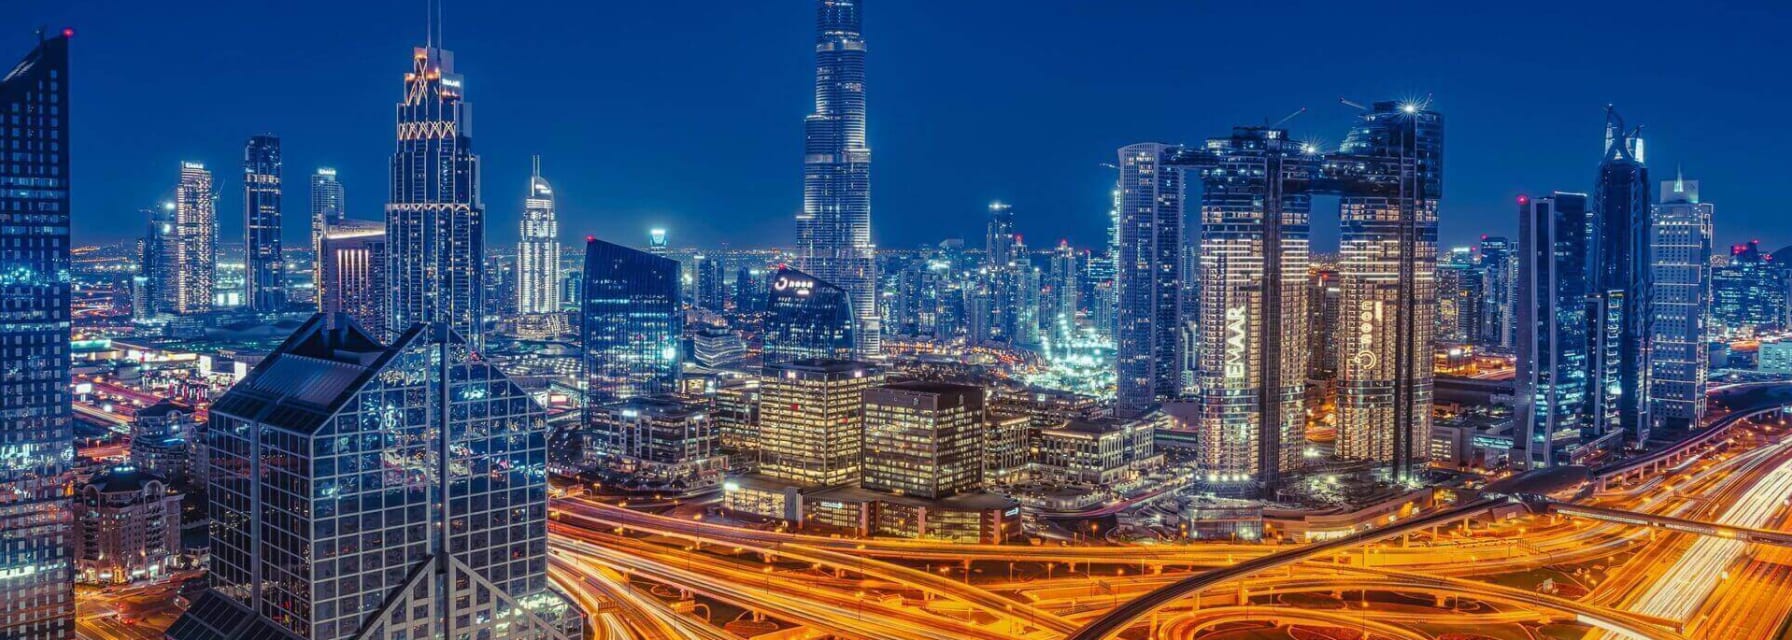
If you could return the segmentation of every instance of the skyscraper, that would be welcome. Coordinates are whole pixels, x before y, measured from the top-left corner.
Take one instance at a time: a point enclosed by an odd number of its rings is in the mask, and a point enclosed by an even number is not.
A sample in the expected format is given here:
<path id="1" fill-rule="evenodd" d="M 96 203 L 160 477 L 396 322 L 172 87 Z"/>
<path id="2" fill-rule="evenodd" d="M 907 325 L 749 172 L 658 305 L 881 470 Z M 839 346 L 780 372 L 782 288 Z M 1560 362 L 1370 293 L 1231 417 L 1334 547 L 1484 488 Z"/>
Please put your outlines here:
<path id="1" fill-rule="evenodd" d="M 314 252 L 320 251 L 322 239 L 328 227 L 339 223 L 346 218 L 345 193 L 343 186 L 338 180 L 337 172 L 334 168 L 318 167 L 310 179 L 310 230 L 311 246 Z M 314 291 L 320 290 L 321 270 L 318 260 L 313 260 L 313 279 Z"/>
<path id="2" fill-rule="evenodd" d="M 70 378 L 71 285 L 70 278 L 70 139 L 68 35 L 68 30 L 59 37 L 45 37 L 0 80 L 0 108 L 9 126 L 0 127 L 0 148 L 8 149 L 6 162 L 0 164 L 0 248 L 0 300 L 0 363 L 0 439 L 6 453 L 0 457 L 0 558 L 0 637 L 28 640 L 59 640 L 75 637 L 71 539 L 73 534 L 67 488 L 74 481 L 69 472 L 74 456 Z"/>
<path id="3" fill-rule="evenodd" d="M 483 344 L 484 280 L 484 212 L 479 189 L 479 158 L 473 154 L 468 106 L 464 100 L 465 80 L 453 71 L 453 53 L 432 45 L 414 49 L 413 69 L 404 76 L 404 97 L 397 107 L 397 147 L 391 161 L 392 189 L 386 211 L 390 296 L 387 327 L 397 332 L 416 323 L 443 323 L 466 339 L 476 352 Z"/>
<path id="4" fill-rule="evenodd" d="M 1054 344 L 1065 344 L 1075 332 L 1080 301 L 1082 267 L 1087 261 L 1087 252 L 1080 252 L 1070 246 L 1067 240 L 1062 240 L 1051 255 L 1045 288 L 1049 295 L 1042 307 L 1043 323 L 1049 331 L 1049 337 Z"/>
<path id="5" fill-rule="evenodd" d="M 1182 316 L 1181 271 L 1183 246 L 1182 172 L 1162 164 L 1170 146 L 1157 143 L 1140 143 L 1119 149 L 1119 250 L 1116 277 L 1118 287 L 1117 376 L 1116 413 L 1127 416 L 1136 415 L 1178 392 L 1178 324 Z"/>
<path id="6" fill-rule="evenodd" d="M 1427 451 L 1431 421 L 1433 336 L 1437 311 L 1437 210 L 1442 194 L 1443 116 L 1419 104 L 1382 101 L 1374 103 L 1347 135 L 1336 156 L 1327 156 L 1327 174 L 1340 197 L 1340 279 L 1343 317 L 1347 319 L 1339 368 L 1337 451 L 1341 456 L 1391 464 L 1395 479 L 1412 479 Z"/>
<path id="7" fill-rule="evenodd" d="M 321 274 L 317 290 L 319 311 L 325 314 L 326 322 L 333 323 L 340 317 L 353 317 L 371 336 L 389 335 L 385 305 L 387 301 L 386 277 L 386 224 L 375 222 L 344 219 L 328 228 L 323 235 L 316 260 Z"/>
<path id="8" fill-rule="evenodd" d="M 260 135 L 249 138 L 244 153 L 244 197 L 246 274 L 244 302 L 251 310 L 259 312 L 277 311 L 286 305 L 285 271 L 281 245 L 281 152 L 279 138 L 271 135 Z"/>
<path id="9" fill-rule="evenodd" d="M 580 323 L 583 371 L 587 382 L 588 407 L 639 396 L 667 394 L 676 391 L 680 376 L 683 321 L 678 263 L 672 259 L 588 237 L 586 249 Z"/>
<path id="10" fill-rule="evenodd" d="M 1650 273 L 1649 243 L 1650 185 L 1644 159 L 1644 145 L 1638 129 L 1629 129 L 1614 109 L 1607 107 L 1605 145 L 1591 202 L 1595 216 L 1591 244 L 1591 293 L 1596 299 L 1592 391 L 1594 430 L 1601 434 L 1621 430 L 1627 442 L 1639 447 L 1648 439 L 1651 422 L 1648 416 L 1649 365 Z"/>
<path id="11" fill-rule="evenodd" d="M 465 344 L 442 323 L 412 324 L 388 346 L 346 319 L 329 325 L 321 313 L 309 320 L 212 405 L 205 441 L 210 452 L 211 586 L 166 633 L 173 640 L 232 638 L 506 638 L 566 640 L 579 637 L 578 612 L 548 587 L 546 417 L 527 392 L 486 362 L 465 353 Z"/>
<path id="12" fill-rule="evenodd" d="M 1311 196 L 1308 184 L 1317 170 L 1317 157 L 1289 139 L 1285 130 L 1237 126 L 1230 137 L 1210 139 L 1200 152 L 1203 182 L 1200 211 L 1199 389 L 1199 465 L 1209 483 L 1237 486 L 1272 486 L 1299 461 L 1305 429 L 1304 392 L 1308 361 L 1307 292 Z M 1174 277 L 1173 261 L 1150 263 L 1165 278 Z M 1123 254 L 1122 274 L 1133 268 L 1131 256 Z M 1179 235 L 1160 234 L 1159 243 L 1179 240 Z"/>
<path id="13" fill-rule="evenodd" d="M 880 317 L 876 306 L 874 246 L 871 241 L 869 169 L 872 154 L 866 143 L 865 46 L 861 31 L 862 0 L 817 0 L 815 111 L 805 119 L 804 204 L 797 221 L 798 268 L 845 291 L 855 316 L 856 353 L 863 358 L 877 357 L 881 351 Z"/>
<path id="14" fill-rule="evenodd" d="M 986 264 L 992 268 L 1008 265 L 1015 257 L 1013 253 L 1017 239 L 1015 228 L 1015 218 L 1012 205 L 998 201 L 989 203 L 989 220 L 987 226 L 986 249 Z"/>
<path id="15" fill-rule="evenodd" d="M 848 359 L 855 351 L 853 312 L 848 293 L 839 287 L 795 269 L 781 267 L 771 277 L 762 334 L 762 363 L 768 365 L 803 359 Z"/>
<path id="16" fill-rule="evenodd" d="M 1661 182 L 1659 203 L 1652 208 L 1649 255 L 1651 260 L 1649 343 L 1651 372 L 1649 394 L 1651 429 L 1680 431 L 1697 424 L 1705 415 L 1708 366 L 1705 345 L 1709 337 L 1712 269 L 1711 262 L 1714 205 L 1700 201 L 1697 181 L 1689 181 L 1678 175 L 1675 180 Z"/>
<path id="17" fill-rule="evenodd" d="M 212 175 L 200 162 L 182 162 L 179 183 L 176 190 L 174 221 L 178 241 L 175 259 L 176 276 L 174 313 L 183 315 L 209 312 L 212 308 L 216 275 L 217 225 Z"/>
<path id="18" fill-rule="evenodd" d="M 1557 192 L 1548 198 L 1519 197 L 1518 279 L 1516 283 L 1517 350 L 1515 430 L 1511 464 L 1517 469 L 1535 469 L 1573 464 L 1583 457 L 1593 426 L 1589 381 L 1593 376 L 1592 350 L 1595 344 L 1589 314 L 1599 303 L 1591 297 L 1590 226 L 1592 222 L 1586 195 Z"/>
<path id="19" fill-rule="evenodd" d="M 927 499 L 938 499 L 976 490 L 983 484 L 982 469 L 985 420 L 983 388 L 975 386 L 921 381 L 912 381 L 867 388 L 863 395 L 865 457 L 861 487 Z"/>
<path id="20" fill-rule="evenodd" d="M 819 359 L 805 359 L 768 365 L 762 372 L 760 398 L 760 473 L 803 486 L 830 487 L 859 482 L 864 461 L 864 390 L 883 384 L 883 372 L 865 362 Z"/>
<path id="21" fill-rule="evenodd" d="M 517 312 L 523 314 L 545 314 L 559 311 L 559 286 L 560 246 L 554 194 L 550 185 L 540 174 L 540 157 L 535 156 L 528 194 L 525 198 L 517 254 Z"/>
<path id="22" fill-rule="evenodd" d="M 135 285 L 141 289 L 134 298 L 133 320 L 141 322 L 176 312 L 178 305 L 180 239 L 175 214 L 175 204 L 166 201 L 163 205 L 143 210 L 147 220 L 146 231 L 143 241 L 139 272 Z"/>
<path id="23" fill-rule="evenodd" d="M 1484 294 L 1476 340 L 1477 346 L 1505 349 L 1513 347 L 1513 304 L 1516 267 L 1512 254 L 1512 245 L 1506 237 L 1492 237 L 1483 235 L 1480 241 L 1479 250 Z"/>

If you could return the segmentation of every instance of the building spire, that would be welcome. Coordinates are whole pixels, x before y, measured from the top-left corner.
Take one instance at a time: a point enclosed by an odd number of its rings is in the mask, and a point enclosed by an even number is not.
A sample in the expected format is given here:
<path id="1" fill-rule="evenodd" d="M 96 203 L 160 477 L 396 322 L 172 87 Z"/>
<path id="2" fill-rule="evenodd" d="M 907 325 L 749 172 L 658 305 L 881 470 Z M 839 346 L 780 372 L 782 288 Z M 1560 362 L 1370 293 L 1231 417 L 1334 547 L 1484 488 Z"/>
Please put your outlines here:
<path id="1" fill-rule="evenodd" d="M 532 177 L 537 178 L 541 178 L 540 169 L 540 160 L 541 156 L 538 154 L 532 155 Z"/>

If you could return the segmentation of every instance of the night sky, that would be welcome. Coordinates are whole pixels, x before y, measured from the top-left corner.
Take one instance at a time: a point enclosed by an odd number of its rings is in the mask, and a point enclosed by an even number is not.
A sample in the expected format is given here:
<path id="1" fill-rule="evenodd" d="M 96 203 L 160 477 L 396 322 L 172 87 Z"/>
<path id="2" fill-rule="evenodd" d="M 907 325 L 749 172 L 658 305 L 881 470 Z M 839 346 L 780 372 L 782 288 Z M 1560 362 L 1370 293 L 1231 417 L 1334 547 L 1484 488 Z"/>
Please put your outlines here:
<path id="1" fill-rule="evenodd" d="M 1774 248 L 1792 243 L 1784 151 L 1792 146 L 1785 115 L 1792 106 L 1792 14 L 1783 3 L 1624 2 L 1114 2 L 1090 0 L 867 0 L 874 237 L 882 247 L 903 247 L 963 236 L 979 247 L 987 201 L 1011 201 L 1029 245 L 1104 243 L 1115 148 L 1135 141 L 1192 142 L 1310 108 L 1287 125 L 1295 136 L 1334 147 L 1354 112 L 1337 101 L 1431 97 L 1446 119 L 1446 189 L 1440 225 L 1446 246 L 1515 229 L 1515 194 L 1589 190 L 1602 143 L 1603 107 L 1610 102 L 1645 131 L 1648 162 L 1659 180 L 1681 165 L 1715 207 L 1718 246 L 1755 237 Z M 562 236 L 569 244 L 588 233 L 630 244 L 643 243 L 648 227 L 668 225 L 675 245 L 787 246 L 800 204 L 802 119 L 812 108 L 814 9 L 810 0 L 572 2 L 447 0 L 445 38 L 468 85 L 492 244 L 512 242 L 533 153 L 559 194 Z M 387 189 L 395 110 L 411 47 L 424 40 L 424 0 L 197 1 L 0 0 L 0 56 L 14 60 L 31 46 L 33 26 L 73 27 L 75 238 L 84 243 L 140 234 L 140 209 L 170 196 L 180 160 L 204 161 L 219 177 L 224 242 L 241 242 L 241 148 L 248 135 L 272 131 L 285 143 L 286 239 L 307 237 L 308 176 L 318 164 L 340 169 L 352 217 L 378 219 Z M 1315 215 L 1315 247 L 1335 246 L 1335 204 Z"/>

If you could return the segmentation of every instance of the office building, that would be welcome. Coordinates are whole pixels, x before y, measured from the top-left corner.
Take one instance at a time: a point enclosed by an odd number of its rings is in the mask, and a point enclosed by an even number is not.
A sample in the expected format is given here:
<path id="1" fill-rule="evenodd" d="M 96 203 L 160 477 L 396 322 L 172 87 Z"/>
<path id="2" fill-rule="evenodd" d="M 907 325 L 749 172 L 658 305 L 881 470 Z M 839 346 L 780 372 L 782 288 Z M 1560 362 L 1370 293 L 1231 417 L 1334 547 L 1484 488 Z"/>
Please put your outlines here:
<path id="1" fill-rule="evenodd" d="M 1600 433 L 1621 429 L 1627 443 L 1639 447 L 1648 440 L 1651 421 L 1648 416 L 1651 367 L 1649 363 L 1650 279 L 1652 275 L 1648 251 L 1650 240 L 1650 184 L 1644 160 L 1644 144 L 1638 129 L 1629 129 L 1613 108 L 1607 107 L 1605 147 L 1591 201 L 1595 215 L 1589 254 L 1593 262 L 1590 289 L 1597 302 L 1591 319 L 1595 322 L 1591 390 L 1593 429 Z"/>
<path id="2" fill-rule="evenodd" d="M 465 101 L 466 79 L 454 72 L 453 53 L 435 46 L 414 48 L 411 70 L 404 75 L 404 100 L 397 105 L 397 144 L 391 160 L 391 192 L 386 206 L 388 278 L 387 326 L 395 333 L 417 323 L 443 323 L 478 350 L 483 346 L 485 219 L 479 184 L 480 160 L 472 151 L 470 108 Z"/>
<path id="3" fill-rule="evenodd" d="M 1435 279 L 1438 296 L 1437 313 L 1435 321 L 1435 337 L 1438 342 L 1461 345 L 1469 343 L 1477 334 L 1482 314 L 1483 294 L 1482 270 L 1478 265 L 1452 262 L 1438 265 Z"/>
<path id="4" fill-rule="evenodd" d="M 639 396 L 676 393 L 681 370 L 683 321 L 678 263 L 672 259 L 592 238 L 587 239 L 582 301 L 580 311 L 581 362 L 587 386 L 588 402 L 594 406 Z"/>
<path id="5" fill-rule="evenodd" d="M 1682 431 L 1701 422 L 1705 414 L 1708 365 L 1706 347 L 1709 337 L 1712 272 L 1711 261 L 1714 205 L 1699 199 L 1699 183 L 1677 176 L 1675 180 L 1661 182 L 1659 200 L 1652 210 L 1649 255 L 1651 261 L 1649 339 L 1651 375 L 1648 401 L 1651 431 Z"/>
<path id="6" fill-rule="evenodd" d="M 59 36 L 41 37 L 35 47 L 0 79 L 0 113 L 8 126 L 0 127 L 0 147 L 8 150 L 0 169 L 0 265 L 0 300 L 0 358 L 7 370 L 0 378 L 0 438 L 7 452 L 0 461 L 0 577 L 0 637 L 24 640 L 59 640 L 75 637 L 75 614 L 70 537 L 73 533 L 67 489 L 72 481 L 68 470 L 75 457 L 70 390 L 71 284 L 67 274 L 70 269 L 70 194 L 69 31 Z"/>
<path id="7" fill-rule="evenodd" d="M 201 314 L 212 310 L 217 276 L 218 235 L 212 174 L 201 163 L 182 162 L 174 203 L 174 218 L 177 240 L 174 271 L 176 276 L 172 313 L 179 315 Z"/>
<path id="8" fill-rule="evenodd" d="M 1017 258 L 1014 251 L 1019 239 L 1015 229 L 1015 216 L 1011 204 L 996 201 L 989 203 L 989 218 L 986 235 L 986 266 L 994 268 L 1008 265 Z"/>
<path id="9" fill-rule="evenodd" d="M 377 222 L 342 219 L 326 229 L 320 240 L 317 262 L 319 275 L 317 286 L 318 310 L 326 315 L 326 322 L 334 322 L 338 313 L 353 318 L 367 332 L 377 337 L 389 337 L 392 329 L 386 325 L 387 283 L 386 225 Z"/>
<path id="10" fill-rule="evenodd" d="M 1591 295 L 1590 229 L 1592 222 L 1587 195 L 1557 192 L 1550 197 L 1519 197 L 1518 276 L 1514 308 L 1517 321 L 1516 405 L 1512 466 L 1517 469 L 1538 469 L 1574 464 L 1585 456 L 1594 439 L 1593 404 L 1588 383 L 1593 376 L 1593 339 L 1590 315 L 1599 304 Z"/>
<path id="11" fill-rule="evenodd" d="M 1789 326 L 1788 315 L 1792 305 L 1788 305 L 1789 279 L 1792 270 L 1775 260 L 1772 254 L 1761 252 L 1758 241 L 1732 245 L 1727 263 L 1714 269 L 1712 274 L 1713 316 L 1718 334 L 1727 337 L 1753 337 L 1765 332 L 1780 330 Z"/>
<path id="12" fill-rule="evenodd" d="M 129 453 L 130 464 L 138 469 L 163 478 L 174 484 L 183 485 L 193 477 L 193 454 L 198 431 L 193 409 L 162 398 L 157 404 L 137 409 L 133 417 Z"/>
<path id="13" fill-rule="evenodd" d="M 1163 165 L 1164 155 L 1172 148 L 1158 143 L 1140 143 L 1119 149 L 1119 225 L 1116 281 L 1118 289 L 1117 318 L 1117 392 L 1115 412 L 1128 416 L 1142 414 L 1160 401 L 1175 395 L 1179 389 L 1178 331 L 1182 317 L 1182 252 L 1184 247 L 1182 172 Z"/>
<path id="14" fill-rule="evenodd" d="M 443 324 L 412 324 L 388 346 L 348 321 L 331 328 L 320 314 L 309 320 L 212 405 L 205 437 L 210 454 L 211 586 L 166 633 L 171 640 L 226 638 L 304 638 L 308 639 L 492 637 L 567 640 L 579 637 L 578 613 L 547 584 L 547 431 L 543 412 L 522 389 L 494 367 L 465 351 L 465 344 Z"/>
<path id="15" fill-rule="evenodd" d="M 244 148 L 245 281 L 244 304 L 254 312 L 271 312 L 281 310 L 287 302 L 284 259 L 281 245 L 282 169 L 280 139 L 271 135 L 259 135 L 250 138 Z"/>
<path id="16" fill-rule="evenodd" d="M 516 312 L 522 314 L 548 314 L 560 311 L 560 272 L 561 250 L 555 196 L 551 186 L 540 174 L 540 157 L 533 158 L 533 168 L 521 221 L 516 263 Z"/>
<path id="17" fill-rule="evenodd" d="M 1513 314 L 1514 284 L 1516 276 L 1516 263 L 1513 257 L 1511 243 L 1507 238 L 1483 235 L 1478 248 L 1483 292 L 1481 311 L 1475 342 L 1476 346 L 1509 351 L 1513 346 L 1513 333 L 1515 325 Z"/>
<path id="18" fill-rule="evenodd" d="M 1086 252 L 1080 252 L 1070 246 L 1067 240 L 1061 240 L 1059 245 L 1052 251 L 1042 293 L 1041 314 L 1041 324 L 1053 344 L 1067 344 L 1076 331 L 1081 298 L 1083 266 L 1088 260 Z"/>
<path id="19" fill-rule="evenodd" d="M 309 218 L 311 247 L 315 253 L 321 253 L 321 241 L 328 227 L 341 223 L 347 217 L 344 187 L 338 179 L 337 170 L 329 167 L 318 167 L 310 178 Z M 312 277 L 315 291 L 319 288 L 317 284 L 321 277 L 321 268 L 318 262 L 314 260 Z"/>
<path id="20" fill-rule="evenodd" d="M 762 334 L 762 363 L 769 365 L 811 358 L 847 360 L 859 344 L 854 338 L 854 317 L 849 293 L 833 284 L 792 268 L 780 267 L 771 277 Z"/>
<path id="21" fill-rule="evenodd" d="M 1055 483 L 1106 486 L 1137 479 L 1142 473 L 1162 464 L 1165 457 L 1154 449 L 1155 425 L 1149 420 L 1073 420 L 1062 420 L 1037 432 L 1032 461 L 1034 480 Z"/>
<path id="22" fill-rule="evenodd" d="M 1309 342 L 1308 378 L 1315 380 L 1335 380 L 1338 370 L 1339 337 L 1342 329 L 1341 316 L 1342 293 L 1337 270 L 1333 268 L 1314 267 L 1309 270 L 1308 313 L 1312 337 Z"/>
<path id="23" fill-rule="evenodd" d="M 1019 483 L 1027 479 L 1029 466 L 1029 435 L 1032 419 L 1028 416 L 986 412 L 982 443 L 979 448 L 983 456 L 982 477 L 986 488 Z"/>
<path id="24" fill-rule="evenodd" d="M 871 153 L 866 141 L 865 42 L 862 36 L 861 0 L 817 0 L 815 111 L 805 119 L 803 211 L 798 215 L 797 265 L 803 271 L 842 290 L 854 317 L 855 357 L 874 358 L 881 353 L 881 327 L 877 304 L 874 247 L 871 238 L 869 181 Z"/>
<path id="25" fill-rule="evenodd" d="M 719 255 L 696 255 L 695 260 L 696 282 L 694 303 L 697 307 L 719 313 L 726 311 L 726 287 L 723 261 Z"/>
<path id="26" fill-rule="evenodd" d="M 864 447 L 863 488 L 899 495 L 938 499 L 978 490 L 983 483 L 984 391 L 979 386 L 917 381 L 896 383 L 868 388 L 863 393 Z"/>
<path id="27" fill-rule="evenodd" d="M 147 219 L 146 231 L 142 241 L 139 272 L 133 283 L 133 320 L 140 323 L 175 313 L 178 307 L 180 278 L 179 269 L 180 244 L 181 240 L 175 218 L 175 205 L 171 202 L 165 202 L 160 206 L 142 210 Z"/>
<path id="28" fill-rule="evenodd" d="M 671 397 L 637 397 L 601 406 L 592 412 L 593 420 L 587 431 L 585 454 L 587 463 L 643 480 L 695 486 L 698 478 L 718 475 L 726 469 L 726 457 L 722 454 L 720 433 L 708 410 L 702 406 Z"/>
<path id="29" fill-rule="evenodd" d="M 761 376 L 759 422 L 759 473 L 802 487 L 825 487 L 859 483 L 864 457 L 864 417 L 862 395 L 865 390 L 883 383 L 883 373 L 874 365 L 857 361 L 817 359 L 803 359 L 766 366 Z"/>
<path id="30" fill-rule="evenodd" d="M 77 533 L 74 539 L 75 574 L 78 581 L 91 584 L 122 584 L 166 578 L 175 569 L 174 562 L 180 550 L 181 494 L 175 491 L 166 479 L 149 471 L 127 465 L 112 468 L 95 476 L 76 490 L 73 502 Z"/>

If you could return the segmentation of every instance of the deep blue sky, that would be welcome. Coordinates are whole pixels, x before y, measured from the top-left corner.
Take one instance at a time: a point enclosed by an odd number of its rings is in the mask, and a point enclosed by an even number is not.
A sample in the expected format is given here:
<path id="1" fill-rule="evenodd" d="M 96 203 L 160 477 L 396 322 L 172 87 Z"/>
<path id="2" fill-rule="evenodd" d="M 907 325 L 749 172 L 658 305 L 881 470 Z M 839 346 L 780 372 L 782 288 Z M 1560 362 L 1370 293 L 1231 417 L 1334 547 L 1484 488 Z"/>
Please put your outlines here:
<path id="1" fill-rule="evenodd" d="M 1337 144 L 1353 112 L 1336 102 L 1432 95 L 1447 124 L 1446 194 L 1441 222 L 1444 243 L 1466 243 L 1482 232 L 1510 233 L 1516 193 L 1588 189 L 1601 147 L 1602 107 L 1610 102 L 1645 129 L 1650 164 L 1661 178 L 1681 164 L 1716 206 L 1719 245 L 1755 237 L 1774 247 L 1792 243 L 1784 153 L 1792 144 L 1783 116 L 1792 105 L 1792 19 L 1783 4 L 1528 2 L 1103 2 L 1091 0 L 867 0 L 875 239 L 883 246 L 909 246 L 950 236 L 980 238 L 985 203 L 994 197 L 1015 203 L 1021 232 L 1037 247 L 1065 236 L 1082 245 L 1103 242 L 1114 149 L 1138 141 L 1188 142 L 1311 107 L 1289 125 L 1295 136 Z M 671 226 L 675 244 L 758 246 L 788 242 L 800 200 L 801 121 L 812 105 L 813 4 L 805 0 L 576 2 L 447 0 L 446 41 L 467 80 L 493 243 L 511 242 L 533 152 L 559 193 L 563 236 L 570 242 L 589 233 L 633 243 L 655 224 Z M 138 208 L 167 197 L 182 159 L 204 161 L 221 177 L 224 238 L 241 240 L 241 144 L 248 135 L 271 130 L 285 145 L 288 239 L 306 238 L 307 176 L 320 163 L 341 169 L 353 217 L 377 217 L 386 192 L 395 104 L 411 46 L 423 40 L 423 0 L 190 1 L 6 0 L 0 3 L 0 53 L 11 60 L 31 45 L 30 26 L 74 27 L 76 240 L 113 239 L 139 232 Z M 1315 216 L 1317 245 L 1333 243 L 1335 213 Z"/>

